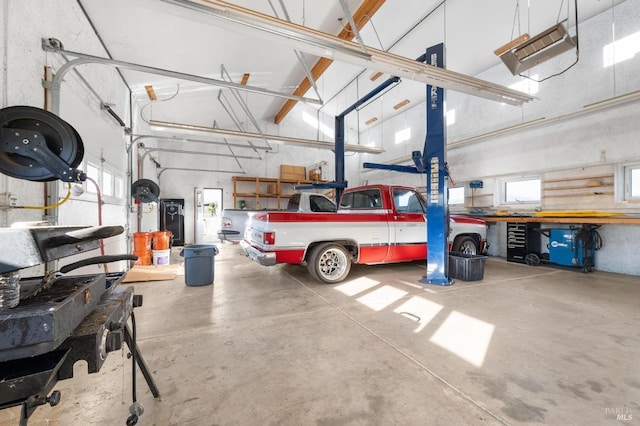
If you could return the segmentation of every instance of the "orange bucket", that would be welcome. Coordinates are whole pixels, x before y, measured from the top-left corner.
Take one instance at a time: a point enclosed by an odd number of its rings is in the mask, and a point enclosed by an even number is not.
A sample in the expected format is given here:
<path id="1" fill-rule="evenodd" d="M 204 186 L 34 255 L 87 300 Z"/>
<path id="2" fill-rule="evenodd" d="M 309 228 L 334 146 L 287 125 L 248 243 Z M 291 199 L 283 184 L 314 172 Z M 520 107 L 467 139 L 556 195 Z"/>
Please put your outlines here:
<path id="1" fill-rule="evenodd" d="M 152 233 L 153 237 L 153 250 L 168 250 L 170 247 L 170 239 L 173 234 L 169 231 L 156 231 Z"/>
<path id="2" fill-rule="evenodd" d="M 139 265 L 151 265 L 151 248 L 152 234 L 148 232 L 137 232 L 133 233 L 133 237 L 134 249 L 133 254 L 139 258 L 135 263 Z"/>

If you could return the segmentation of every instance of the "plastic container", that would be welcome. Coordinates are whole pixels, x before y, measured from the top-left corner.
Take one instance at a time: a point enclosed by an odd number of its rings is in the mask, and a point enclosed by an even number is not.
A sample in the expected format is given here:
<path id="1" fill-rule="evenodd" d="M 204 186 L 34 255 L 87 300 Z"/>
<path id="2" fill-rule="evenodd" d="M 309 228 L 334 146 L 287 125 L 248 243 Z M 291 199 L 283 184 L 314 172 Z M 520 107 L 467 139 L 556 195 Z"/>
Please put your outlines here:
<path id="1" fill-rule="evenodd" d="M 4 308 L 14 308 L 19 304 L 20 294 L 20 276 L 19 271 L 15 271 L 0 275 L 0 311 Z"/>
<path id="2" fill-rule="evenodd" d="M 152 261 L 153 265 L 169 265 L 170 263 L 170 257 L 171 251 L 172 250 L 169 249 L 165 250 L 152 250 Z"/>
<path id="3" fill-rule="evenodd" d="M 134 264 L 141 265 L 151 265 L 152 256 L 151 249 L 152 233 L 148 232 L 137 232 L 133 234 L 133 240 L 134 246 L 133 255 L 138 256 L 138 260 Z"/>
<path id="4" fill-rule="evenodd" d="M 487 256 L 466 254 L 465 253 L 451 252 L 449 255 L 449 278 L 459 279 L 465 281 L 475 281 L 482 280 L 484 275 L 484 267 Z"/>
<path id="5" fill-rule="evenodd" d="M 156 231 L 152 232 L 153 250 L 166 250 L 170 249 L 170 240 L 172 235 L 171 231 Z"/>
<path id="6" fill-rule="evenodd" d="M 179 255 L 185 258 L 185 284 L 188 286 L 200 286 L 212 284 L 214 280 L 214 258 L 219 252 L 217 247 L 212 244 L 201 244 L 197 245 L 185 246 Z"/>

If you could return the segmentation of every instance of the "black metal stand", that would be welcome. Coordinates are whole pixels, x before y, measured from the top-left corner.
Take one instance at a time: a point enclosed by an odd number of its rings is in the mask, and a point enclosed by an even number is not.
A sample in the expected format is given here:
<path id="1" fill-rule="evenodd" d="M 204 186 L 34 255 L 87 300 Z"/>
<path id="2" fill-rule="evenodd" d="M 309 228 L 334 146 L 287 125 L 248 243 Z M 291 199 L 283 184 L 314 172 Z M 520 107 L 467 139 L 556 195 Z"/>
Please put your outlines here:
<path id="1" fill-rule="evenodd" d="M 137 345 L 133 340 L 130 328 L 127 324 L 124 329 L 125 333 L 124 332 L 125 341 L 131 352 L 135 354 L 134 358 L 143 375 L 148 386 L 151 391 L 154 398 L 158 398 L 160 395 L 159 391 Z"/>

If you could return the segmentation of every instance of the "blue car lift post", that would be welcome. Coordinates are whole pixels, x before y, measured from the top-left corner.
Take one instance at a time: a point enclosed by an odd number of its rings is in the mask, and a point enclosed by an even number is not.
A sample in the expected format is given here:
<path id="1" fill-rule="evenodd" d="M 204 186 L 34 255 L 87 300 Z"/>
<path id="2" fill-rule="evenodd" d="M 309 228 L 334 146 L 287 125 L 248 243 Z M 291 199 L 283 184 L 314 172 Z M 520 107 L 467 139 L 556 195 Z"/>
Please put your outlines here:
<path id="1" fill-rule="evenodd" d="M 441 285 L 445 286 L 453 283 L 448 276 L 448 244 L 447 240 L 449 224 L 448 215 L 446 183 L 446 178 L 448 174 L 446 162 L 446 145 L 444 113 L 444 89 L 427 84 L 426 93 L 427 110 L 426 114 L 427 132 L 423 154 L 416 150 L 411 155 L 416 167 L 368 163 L 363 163 L 364 168 L 380 169 L 410 173 L 422 173 L 427 174 L 427 231 L 428 240 L 427 261 L 427 275 L 419 282 L 427 284 Z M 418 60 L 444 69 L 444 43 L 427 48 L 426 55 L 421 56 Z"/>
<path id="2" fill-rule="evenodd" d="M 416 167 L 368 163 L 364 163 L 363 167 L 411 173 L 423 173 L 428 174 L 427 188 L 428 194 L 427 217 L 427 234 L 430 238 L 427 259 L 427 275 L 420 282 L 441 285 L 451 285 L 452 281 L 448 277 L 448 226 L 447 197 L 445 185 L 445 179 L 447 175 L 445 149 L 444 100 L 444 89 L 427 84 L 427 134 L 423 154 L 416 150 L 411 154 Z M 342 193 L 347 186 L 344 170 L 344 117 L 392 85 L 400 81 L 399 77 L 391 77 L 341 113 L 335 117 L 335 182 L 297 186 L 295 189 L 336 188 L 336 200 L 340 199 Z M 415 60 L 427 63 L 444 69 L 444 43 L 428 48 L 425 54 Z"/>

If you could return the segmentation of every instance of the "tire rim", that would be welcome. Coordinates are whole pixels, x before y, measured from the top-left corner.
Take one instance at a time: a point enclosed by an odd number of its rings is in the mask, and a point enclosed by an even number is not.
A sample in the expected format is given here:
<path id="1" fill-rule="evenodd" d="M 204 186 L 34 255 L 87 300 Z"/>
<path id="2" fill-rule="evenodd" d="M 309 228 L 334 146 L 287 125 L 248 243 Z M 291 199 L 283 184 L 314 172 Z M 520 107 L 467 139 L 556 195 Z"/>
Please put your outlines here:
<path id="1" fill-rule="evenodd" d="M 474 242 L 467 240 L 462 243 L 462 244 L 459 251 L 464 254 L 472 255 L 476 255 L 476 247 Z"/>
<path id="2" fill-rule="evenodd" d="M 330 249 L 323 253 L 319 260 L 319 272 L 324 278 L 331 279 L 336 279 L 341 277 L 345 273 L 347 265 L 347 257 L 343 251 L 335 249 Z"/>

